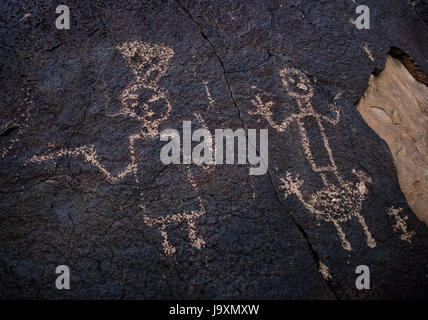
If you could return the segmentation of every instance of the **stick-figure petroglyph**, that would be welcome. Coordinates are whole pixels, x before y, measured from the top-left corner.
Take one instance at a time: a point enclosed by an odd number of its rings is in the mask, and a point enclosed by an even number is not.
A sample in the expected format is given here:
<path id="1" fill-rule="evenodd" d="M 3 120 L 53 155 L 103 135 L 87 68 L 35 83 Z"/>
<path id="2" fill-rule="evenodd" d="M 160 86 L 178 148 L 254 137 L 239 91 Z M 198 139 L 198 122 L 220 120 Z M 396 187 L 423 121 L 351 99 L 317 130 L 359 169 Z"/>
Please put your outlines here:
<path id="1" fill-rule="evenodd" d="M 108 116 L 126 115 L 137 120 L 140 125 L 140 129 L 137 133 L 133 134 L 128 137 L 128 143 L 130 162 L 122 169 L 118 173 L 114 174 L 106 169 L 99 159 L 94 144 L 86 145 L 71 149 L 62 149 L 46 155 L 40 156 L 34 156 L 28 161 L 38 163 L 57 159 L 61 157 L 75 157 L 93 165 L 104 175 L 109 182 L 115 183 L 121 180 L 130 173 L 134 175 L 136 183 L 138 182 L 137 167 L 137 163 L 135 153 L 135 142 L 140 139 L 153 138 L 159 134 L 158 128 L 160 124 L 168 118 L 172 108 L 171 104 L 165 91 L 159 87 L 158 82 L 168 69 L 172 57 L 174 53 L 172 48 L 160 44 L 152 45 L 140 41 L 126 42 L 116 47 L 128 64 L 136 80 L 131 83 L 123 90 L 120 98 L 122 107 L 119 113 L 115 114 L 109 114 Z M 140 99 L 143 94 L 146 100 Z"/>
<path id="2" fill-rule="evenodd" d="M 314 94 L 313 88 L 308 77 L 302 72 L 293 68 L 286 68 L 280 71 L 283 86 L 288 94 L 296 100 L 298 107 L 298 113 L 292 114 L 280 123 L 275 123 L 273 119 L 271 109 L 273 102 L 263 103 L 259 93 L 252 102 L 258 109 L 251 114 L 263 115 L 271 126 L 279 132 L 284 132 L 290 124 L 295 121 L 298 127 L 301 142 L 305 156 L 313 171 L 318 174 L 322 181 L 324 188 L 307 197 L 304 196 L 302 188 L 304 181 L 299 175 L 294 176 L 287 171 L 285 177 L 281 179 L 281 187 L 285 192 L 285 196 L 295 195 L 301 201 L 305 208 L 319 219 L 333 223 L 342 242 L 343 249 L 352 250 L 351 244 L 347 241 L 346 235 L 339 224 L 356 217 L 363 228 L 368 246 L 373 248 L 377 245 L 368 228 L 364 218 L 360 213 L 367 191 L 366 183 L 371 183 L 371 179 L 362 172 L 352 171 L 360 182 L 345 181 L 338 171 L 337 167 L 329 141 L 326 135 L 323 122 L 338 125 L 340 118 L 340 109 L 334 104 L 330 104 L 330 109 L 336 116 L 330 117 L 317 113 L 312 105 L 311 100 Z M 319 165 L 311 150 L 309 137 L 304 122 L 305 117 L 315 120 L 322 140 L 322 144 L 328 159 L 328 165 Z"/>

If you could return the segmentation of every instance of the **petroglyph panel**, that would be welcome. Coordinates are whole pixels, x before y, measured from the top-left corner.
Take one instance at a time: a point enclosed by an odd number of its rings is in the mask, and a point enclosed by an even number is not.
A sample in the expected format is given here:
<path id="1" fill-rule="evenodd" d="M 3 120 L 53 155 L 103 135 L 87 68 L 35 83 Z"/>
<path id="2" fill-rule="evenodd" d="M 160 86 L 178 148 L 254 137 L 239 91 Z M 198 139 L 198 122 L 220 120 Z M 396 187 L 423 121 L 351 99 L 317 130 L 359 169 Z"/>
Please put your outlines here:
<path id="1" fill-rule="evenodd" d="M 427 229 L 407 205 L 417 202 L 426 205 L 420 192 L 406 199 L 400 190 L 401 176 L 393 164 L 394 154 L 407 164 L 423 150 L 424 132 L 408 133 L 417 140 L 404 143 L 407 148 L 393 150 L 373 131 L 354 106 L 368 87 L 370 74 L 383 68 L 387 51 L 393 45 L 410 54 L 421 67 L 410 72 L 416 79 L 428 70 L 426 26 L 407 1 L 371 1 L 374 27 L 382 27 L 382 32 L 362 32 L 355 27 L 355 1 L 163 1 L 70 1 L 71 30 L 55 29 L 55 8 L 47 1 L 0 1 L 0 246 L 0 299 L 303 299 L 428 299 Z M 192 129 L 244 129 L 269 130 L 269 170 L 265 175 L 249 176 L 248 165 L 165 165 L 159 160 L 164 141 L 159 141 L 162 130 L 175 129 L 181 137 L 183 121 L 192 121 Z M 367 104 L 369 114 L 386 128 L 414 128 L 425 119 L 412 107 L 424 106 L 425 90 L 416 86 L 398 67 L 380 102 Z M 373 284 L 369 291 L 355 289 L 355 266 L 369 265 Z M 55 266 L 64 264 L 71 268 L 71 290 L 55 290 Z M 425 174 L 418 174 L 416 179 L 409 179 L 415 191 Z M 396 101 L 405 109 L 390 108 Z"/>

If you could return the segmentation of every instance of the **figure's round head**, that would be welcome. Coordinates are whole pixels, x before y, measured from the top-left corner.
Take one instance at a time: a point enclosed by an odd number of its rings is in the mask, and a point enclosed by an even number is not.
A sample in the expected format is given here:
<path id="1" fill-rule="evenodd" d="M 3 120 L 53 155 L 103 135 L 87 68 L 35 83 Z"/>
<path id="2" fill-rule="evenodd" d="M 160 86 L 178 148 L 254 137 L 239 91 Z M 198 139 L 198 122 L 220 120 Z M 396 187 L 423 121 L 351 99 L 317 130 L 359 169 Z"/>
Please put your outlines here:
<path id="1" fill-rule="evenodd" d="M 313 95 L 313 89 L 309 78 L 302 72 L 296 69 L 292 68 L 286 68 L 280 71 L 280 75 L 282 79 L 282 82 L 288 94 L 293 97 L 302 99 L 303 98 L 311 98 Z"/>
<path id="2" fill-rule="evenodd" d="M 157 135 L 160 123 L 167 119 L 172 109 L 166 91 L 161 88 L 158 82 L 164 75 L 168 69 L 171 60 L 174 54 L 173 49 L 163 44 L 150 44 L 140 41 L 135 41 L 131 42 L 127 42 L 115 47 L 118 49 L 130 68 L 135 78 L 134 82 L 129 84 L 123 91 L 121 95 L 122 108 L 122 112 L 126 113 L 140 121 L 143 128 L 147 129 L 151 135 Z"/>

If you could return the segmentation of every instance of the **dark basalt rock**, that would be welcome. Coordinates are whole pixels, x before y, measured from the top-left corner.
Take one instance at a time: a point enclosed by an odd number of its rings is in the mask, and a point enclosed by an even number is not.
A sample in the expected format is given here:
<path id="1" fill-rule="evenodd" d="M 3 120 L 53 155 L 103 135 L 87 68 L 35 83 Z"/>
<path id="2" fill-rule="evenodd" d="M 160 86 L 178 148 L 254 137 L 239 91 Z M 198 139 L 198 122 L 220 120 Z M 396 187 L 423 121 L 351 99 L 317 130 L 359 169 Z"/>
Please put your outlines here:
<path id="1" fill-rule="evenodd" d="M 358 30 L 350 19 L 357 19 L 353 1 L 104 1 L 67 1 L 71 14 L 71 30 L 55 29 L 56 9 L 50 1 L 2 1 L 0 25 L 0 153 L 0 298 L 90 299 L 183 298 L 266 298 L 355 299 L 428 298 L 428 229 L 409 208 L 399 186 L 391 154 L 385 142 L 365 123 L 355 106 L 367 87 L 369 77 L 375 68 L 383 69 L 387 54 L 393 46 L 405 52 L 426 72 L 428 68 L 427 26 L 407 1 L 389 0 L 365 1 L 371 9 L 371 30 Z M 170 127 L 181 131 L 182 122 L 190 120 L 196 128 L 269 128 L 269 174 L 249 177 L 247 165 L 163 165 L 158 158 L 164 142 L 159 141 L 159 132 Z M 71 268 L 71 291 L 55 289 L 55 267 L 64 264 Z M 356 290 L 357 265 L 368 265 L 371 272 L 371 290 Z M 396 210 L 405 221 L 411 242 L 404 241 L 391 210 Z"/>

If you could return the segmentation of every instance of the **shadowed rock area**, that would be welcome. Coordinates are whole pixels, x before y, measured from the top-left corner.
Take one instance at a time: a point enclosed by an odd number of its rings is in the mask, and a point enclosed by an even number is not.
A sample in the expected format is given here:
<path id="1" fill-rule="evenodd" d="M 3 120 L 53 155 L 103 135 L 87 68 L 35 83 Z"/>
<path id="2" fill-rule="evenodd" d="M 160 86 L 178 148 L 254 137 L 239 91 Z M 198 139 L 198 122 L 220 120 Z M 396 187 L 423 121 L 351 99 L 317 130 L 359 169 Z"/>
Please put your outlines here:
<path id="1" fill-rule="evenodd" d="M 428 229 L 410 208 L 400 188 L 393 157 L 387 144 L 364 120 L 355 105 L 367 90 L 372 71 L 384 69 L 391 46 L 407 53 L 427 75 L 427 26 L 421 17 L 424 5 L 396 0 L 365 1 L 371 12 L 371 30 L 356 29 L 355 1 L 182 1 L 67 1 L 71 17 L 70 31 L 55 29 L 56 5 L 48 1 L 2 1 L 0 24 L 0 272 L 0 298 L 97 299 L 383 299 L 428 298 Z M 192 121 L 192 129 L 269 129 L 269 171 L 264 175 L 250 176 L 249 165 L 163 165 L 159 157 L 162 146 L 160 131 L 175 128 L 181 133 L 183 121 Z M 65 264 L 71 270 L 71 290 L 55 289 L 55 267 Z M 370 267 L 370 290 L 356 290 L 356 269 L 360 264 Z"/>

